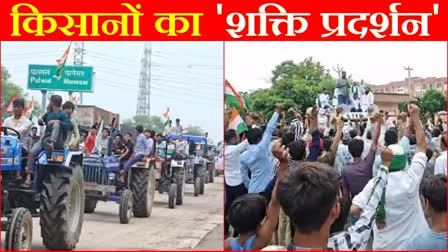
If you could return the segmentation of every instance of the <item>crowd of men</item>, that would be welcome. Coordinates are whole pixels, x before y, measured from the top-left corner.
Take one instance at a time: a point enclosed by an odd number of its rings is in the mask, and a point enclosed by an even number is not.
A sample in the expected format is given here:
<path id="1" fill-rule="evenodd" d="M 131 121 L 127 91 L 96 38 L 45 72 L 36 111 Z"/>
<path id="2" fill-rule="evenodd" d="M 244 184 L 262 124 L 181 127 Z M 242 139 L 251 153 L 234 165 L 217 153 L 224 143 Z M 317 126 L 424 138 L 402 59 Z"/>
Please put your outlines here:
<path id="1" fill-rule="evenodd" d="M 446 125 L 422 124 L 419 105 L 410 102 L 407 111 L 400 114 L 395 121 L 387 122 L 384 113 L 369 109 L 367 118 L 348 123 L 340 108 L 336 109 L 329 127 L 320 127 L 318 107 L 313 107 L 306 116 L 291 108 L 285 113 L 280 105 L 276 105 L 274 113 L 266 125 L 259 123 L 257 117 L 246 115 L 245 120 L 249 130 L 240 136 L 234 129 L 225 129 L 225 182 L 226 250 L 309 250 L 318 249 L 341 250 L 447 250 L 446 231 Z"/>
<path id="2" fill-rule="evenodd" d="M 100 137 L 96 135 L 99 128 L 98 122 L 92 126 L 87 136 L 81 135 L 74 113 L 76 105 L 69 101 L 62 103 L 62 97 L 58 95 L 53 95 L 45 113 L 38 121 L 38 125 L 45 127 L 43 134 L 37 135 L 38 129 L 28 118 L 23 115 L 25 104 L 25 100 L 20 98 L 13 100 L 13 116 L 6 118 L 1 126 L 10 128 L 15 131 L 5 131 L 9 134 L 19 134 L 20 138 L 20 144 L 22 151 L 22 156 L 28 159 L 24 175 L 21 171 L 17 172 L 15 180 L 24 187 L 31 187 L 36 167 L 36 160 L 39 153 L 45 149 L 49 155 L 54 150 L 64 150 L 81 151 L 87 155 L 94 154 L 103 156 L 114 156 L 118 158 L 120 162 L 120 167 L 125 171 L 138 161 L 143 161 L 153 155 L 164 156 L 168 147 L 164 140 L 164 135 L 178 134 L 178 138 L 174 141 L 168 141 L 174 145 L 173 151 L 187 155 L 189 151 L 189 143 L 182 138 L 183 128 L 180 123 L 180 119 L 176 119 L 176 125 L 172 126 L 170 120 L 167 124 L 164 130 L 164 134 L 158 134 L 153 130 L 145 129 L 140 125 L 136 126 L 137 135 L 134 142 L 133 133 L 127 133 L 123 134 L 111 125 L 109 128 L 102 128 Z"/>

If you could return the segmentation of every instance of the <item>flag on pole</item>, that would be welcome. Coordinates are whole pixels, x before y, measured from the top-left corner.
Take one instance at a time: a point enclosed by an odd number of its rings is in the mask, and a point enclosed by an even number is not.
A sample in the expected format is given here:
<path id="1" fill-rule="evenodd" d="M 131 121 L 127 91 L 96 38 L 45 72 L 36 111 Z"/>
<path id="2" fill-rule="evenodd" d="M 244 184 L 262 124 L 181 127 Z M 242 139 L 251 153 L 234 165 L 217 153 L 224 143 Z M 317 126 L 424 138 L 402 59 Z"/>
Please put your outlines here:
<path id="1" fill-rule="evenodd" d="M 14 93 L 9 102 L 6 104 L 5 109 L 3 113 L 7 114 L 11 114 L 15 113 L 13 111 L 13 101 L 19 98 L 18 93 Z"/>
<path id="2" fill-rule="evenodd" d="M 236 109 L 234 108 L 233 107 L 231 117 L 230 119 L 228 128 L 236 130 L 239 135 L 244 132 L 248 130 L 247 125 L 246 125 Z"/>
<path id="3" fill-rule="evenodd" d="M 94 122 L 99 123 L 101 122 L 101 117 L 99 113 L 100 112 L 97 112 L 96 121 Z M 100 132 L 102 131 L 98 131 L 96 132 Z"/>
<path id="4" fill-rule="evenodd" d="M 62 77 L 61 76 L 61 74 L 65 66 L 68 56 L 69 55 L 72 42 L 71 41 L 68 47 L 64 52 L 60 59 L 58 59 L 56 60 L 57 66 L 56 73 L 55 77 L 58 78 Z"/>
<path id="5" fill-rule="evenodd" d="M 34 101 L 32 96 L 31 102 L 28 105 L 24 110 L 22 114 L 25 117 L 31 117 L 32 112 L 34 108 Z"/>
<path id="6" fill-rule="evenodd" d="M 187 128 L 183 128 L 182 130 L 183 132 L 181 133 L 186 134 L 187 133 L 189 129 Z"/>
<path id="7" fill-rule="evenodd" d="M 164 112 L 162 117 L 164 121 L 164 126 L 168 125 L 170 120 L 169 115 L 169 110 L 170 110 L 168 106 L 167 109 L 165 113 Z"/>
<path id="8" fill-rule="evenodd" d="M 72 104 L 77 104 L 78 99 L 79 101 L 79 96 L 73 96 L 70 98 L 70 102 L 74 103 Z"/>
<path id="9" fill-rule="evenodd" d="M 225 99 L 226 103 L 232 106 L 239 108 L 247 108 L 243 98 L 240 95 L 226 79 L 225 88 Z"/>
<path id="10" fill-rule="evenodd" d="M 101 144 L 101 139 L 102 139 L 101 135 L 97 135 L 95 139 L 95 146 L 92 153 L 101 154 L 101 149 L 102 151 Z M 104 126 L 104 122 L 103 119 L 101 119 L 99 124 L 99 128 L 98 128 L 97 132 L 102 132 Z"/>

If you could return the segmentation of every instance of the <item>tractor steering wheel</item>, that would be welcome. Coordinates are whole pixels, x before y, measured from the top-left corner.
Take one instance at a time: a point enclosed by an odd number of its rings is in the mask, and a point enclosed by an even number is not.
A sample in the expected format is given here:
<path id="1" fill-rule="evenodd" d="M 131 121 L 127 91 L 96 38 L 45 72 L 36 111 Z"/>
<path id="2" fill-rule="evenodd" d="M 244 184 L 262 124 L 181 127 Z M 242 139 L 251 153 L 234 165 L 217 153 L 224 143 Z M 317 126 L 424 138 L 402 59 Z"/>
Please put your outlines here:
<path id="1" fill-rule="evenodd" d="M 8 127 L 3 127 L 2 125 L 1 130 L 4 134 L 6 136 L 8 136 L 8 130 L 10 130 L 14 132 L 19 140 L 20 140 L 21 137 L 19 132 L 16 129 Z"/>

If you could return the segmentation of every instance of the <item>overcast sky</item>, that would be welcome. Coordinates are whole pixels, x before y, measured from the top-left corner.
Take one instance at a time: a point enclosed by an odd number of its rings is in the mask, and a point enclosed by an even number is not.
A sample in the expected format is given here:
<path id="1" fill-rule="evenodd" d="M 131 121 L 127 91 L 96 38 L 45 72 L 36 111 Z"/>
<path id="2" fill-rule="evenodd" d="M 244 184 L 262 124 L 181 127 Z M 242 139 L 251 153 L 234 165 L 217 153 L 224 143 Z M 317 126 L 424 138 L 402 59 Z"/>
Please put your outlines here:
<path id="1" fill-rule="evenodd" d="M 350 75 L 357 80 L 363 79 L 372 84 L 386 84 L 392 81 L 404 80 L 408 73 L 403 69 L 406 65 L 414 68 L 410 76 L 429 77 L 447 77 L 447 42 L 441 42 L 226 42 L 225 55 L 225 76 L 236 89 L 244 91 L 270 87 L 269 81 L 275 66 L 286 60 L 292 60 L 297 63 L 310 56 L 329 69 L 335 68 L 339 64 Z M 337 77 L 336 72 L 331 71 L 332 76 Z"/>
<path id="2" fill-rule="evenodd" d="M 152 42 L 153 53 L 152 62 L 151 114 L 161 116 L 169 105 L 171 118 L 180 118 L 182 126 L 195 125 L 203 128 L 215 142 L 222 139 L 222 120 L 223 47 L 223 42 Z M 94 105 L 119 114 L 122 120 L 134 116 L 136 112 L 140 67 L 140 62 L 144 49 L 144 42 L 85 42 L 85 65 L 94 67 L 96 75 L 94 93 L 85 93 L 83 104 Z M 2 42 L 1 53 L 1 63 L 6 66 L 11 75 L 11 80 L 27 90 L 27 76 L 28 64 L 55 64 L 55 60 L 60 57 L 70 42 Z M 33 96 L 35 100 L 41 101 L 41 91 L 28 91 L 29 97 Z M 73 45 L 67 64 L 73 65 Z M 65 100 L 69 95 L 65 92 L 61 94 Z"/>

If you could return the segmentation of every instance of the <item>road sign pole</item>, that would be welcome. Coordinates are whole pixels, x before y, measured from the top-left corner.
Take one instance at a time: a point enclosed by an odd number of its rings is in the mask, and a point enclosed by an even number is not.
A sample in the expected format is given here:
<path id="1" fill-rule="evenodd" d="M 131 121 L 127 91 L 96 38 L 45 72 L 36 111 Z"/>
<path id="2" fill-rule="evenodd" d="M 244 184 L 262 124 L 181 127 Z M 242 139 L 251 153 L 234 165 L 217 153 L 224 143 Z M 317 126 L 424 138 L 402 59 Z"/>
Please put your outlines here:
<path id="1" fill-rule="evenodd" d="M 46 111 L 46 98 L 47 90 L 41 90 L 42 96 L 42 100 L 41 102 L 43 113 L 47 112 Z M 43 136 L 44 128 L 44 126 L 41 126 L 40 129 L 41 136 Z"/>

